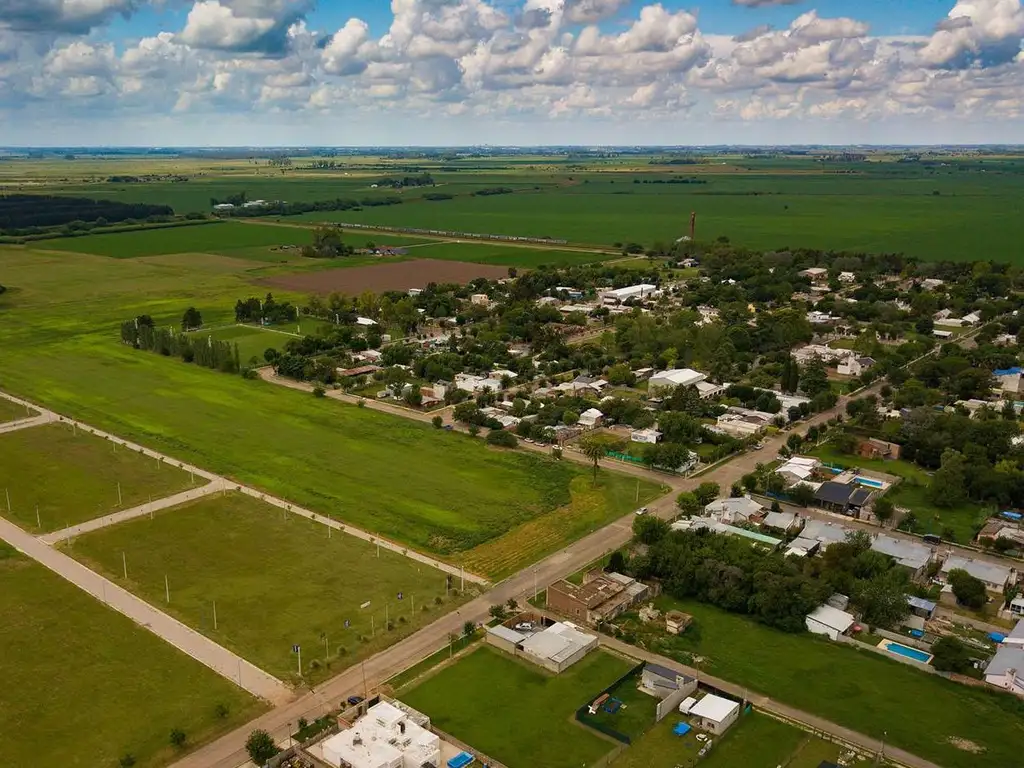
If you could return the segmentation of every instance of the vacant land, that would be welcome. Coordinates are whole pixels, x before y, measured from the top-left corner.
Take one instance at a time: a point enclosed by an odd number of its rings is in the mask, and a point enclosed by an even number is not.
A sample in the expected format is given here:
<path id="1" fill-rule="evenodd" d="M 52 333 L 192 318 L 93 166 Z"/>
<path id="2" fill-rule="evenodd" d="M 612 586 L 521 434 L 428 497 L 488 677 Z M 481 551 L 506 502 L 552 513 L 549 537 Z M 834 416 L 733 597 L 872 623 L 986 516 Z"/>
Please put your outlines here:
<path id="1" fill-rule="evenodd" d="M 0 648 L 0 674 L 5 686 L 0 698 L 0 721 L 4 734 L 5 763 L 12 766 L 115 766 L 123 755 L 133 755 L 139 768 L 163 765 L 173 761 L 177 753 L 168 743 L 171 730 L 179 727 L 193 745 L 238 726 L 259 713 L 261 706 L 245 692 L 55 575 L 0 543 Z"/>
<path id="2" fill-rule="evenodd" d="M 33 410 L 4 399 L 0 399 L 0 424 L 11 422 L 33 417 L 38 414 Z"/>
<path id="3" fill-rule="evenodd" d="M 411 288 L 423 288 L 432 283 L 449 283 L 464 284 L 480 277 L 495 279 L 509 276 L 507 268 L 497 266 L 433 259 L 415 259 L 369 266 L 343 268 L 320 271 L 277 275 L 263 281 L 266 285 L 291 291 L 306 293 L 329 294 L 335 292 L 351 295 L 358 295 L 364 292 L 402 291 Z"/>
<path id="4" fill-rule="evenodd" d="M 697 626 L 676 638 L 658 636 L 657 649 L 688 664 L 694 653 L 702 657 L 705 671 L 878 739 L 886 735 L 886 741 L 948 768 L 998 768 L 1014 763 L 1024 731 L 1024 702 L 1009 695 L 957 684 L 887 659 L 878 654 L 803 635 L 785 634 L 706 605 L 663 598 L 655 602 L 663 609 L 678 608 L 694 615 Z M 954 745 L 954 739 L 966 739 L 982 748 L 979 754 L 968 753 Z M 900 714 L 910 711 L 916 716 L 909 720 Z"/>
<path id="5" fill-rule="evenodd" d="M 303 677 L 308 683 L 328 677 L 331 666 L 342 667 L 380 650 L 453 608 L 453 598 L 446 599 L 446 574 L 400 555 L 376 548 L 365 541 L 335 531 L 329 538 L 327 526 L 295 516 L 247 496 L 231 493 L 204 499 L 145 518 L 77 538 L 68 553 L 120 583 L 124 583 L 123 566 L 127 562 L 128 588 L 279 678 L 296 677 L 298 659 L 292 652 L 293 644 L 303 647 Z M 166 603 L 165 575 L 172 599 Z"/>
<path id="6" fill-rule="evenodd" d="M 6 490 L 11 505 L 8 512 L 5 498 L 0 513 L 28 530 L 47 532 L 63 528 L 182 491 L 194 486 L 189 473 L 147 457 L 106 440 L 64 424 L 54 423 L 0 435 L 0 486 Z M 195 486 L 206 484 L 202 479 L 195 479 Z"/>
<path id="7" fill-rule="evenodd" d="M 299 246 L 312 243 L 312 231 L 299 228 L 266 226 L 251 226 L 236 222 L 218 222 L 198 226 L 169 228 L 84 236 L 43 241 L 38 247 L 45 249 L 123 258 L 132 258 L 179 253 L 204 253 L 246 256 L 246 249 L 257 247 Z"/>
<path id="8" fill-rule="evenodd" d="M 630 662 L 601 651 L 592 653 L 557 677 L 486 646 L 471 653 L 455 664 L 441 670 L 401 696 L 403 701 L 428 715 L 437 726 L 511 768 L 577 768 L 593 764 L 612 749 L 612 744 L 575 722 L 573 713 L 594 692 L 613 682 L 632 667 Z"/>
<path id="9" fill-rule="evenodd" d="M 193 336 L 203 339 L 211 338 L 238 346 L 239 358 L 246 365 L 254 356 L 260 365 L 265 364 L 264 353 L 268 348 L 281 349 L 291 339 L 301 339 L 300 332 L 304 323 L 312 335 L 319 326 L 319 322 L 307 319 L 305 323 L 299 321 L 274 330 L 248 325 L 238 325 L 219 328 L 209 331 L 198 331 Z"/>

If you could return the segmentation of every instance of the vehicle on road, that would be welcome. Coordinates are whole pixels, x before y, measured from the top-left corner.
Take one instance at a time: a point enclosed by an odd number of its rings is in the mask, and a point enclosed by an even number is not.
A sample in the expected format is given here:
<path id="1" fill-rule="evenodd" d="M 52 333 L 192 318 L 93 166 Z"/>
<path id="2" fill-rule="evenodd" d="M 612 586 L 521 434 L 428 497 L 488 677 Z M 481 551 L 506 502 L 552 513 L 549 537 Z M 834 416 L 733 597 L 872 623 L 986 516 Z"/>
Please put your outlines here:
<path id="1" fill-rule="evenodd" d="M 647 513 L 649 508 L 645 507 L 641 507 L 635 511 L 636 516 L 637 515 L 643 515 Z"/>

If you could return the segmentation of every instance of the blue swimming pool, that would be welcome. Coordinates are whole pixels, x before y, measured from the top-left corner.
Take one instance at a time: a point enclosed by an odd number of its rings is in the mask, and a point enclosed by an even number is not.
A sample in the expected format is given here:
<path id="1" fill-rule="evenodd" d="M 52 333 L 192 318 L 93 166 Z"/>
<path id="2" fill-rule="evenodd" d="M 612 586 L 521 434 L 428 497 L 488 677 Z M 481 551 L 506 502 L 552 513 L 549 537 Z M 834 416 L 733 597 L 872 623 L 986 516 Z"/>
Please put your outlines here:
<path id="1" fill-rule="evenodd" d="M 855 478 L 855 482 L 860 485 L 877 489 L 881 489 L 885 487 L 884 483 L 880 481 L 868 478 L 860 477 Z"/>
<path id="2" fill-rule="evenodd" d="M 932 660 L 933 656 L 923 651 L 891 641 L 883 641 L 879 646 L 891 653 L 905 657 L 921 663 L 927 664 Z"/>

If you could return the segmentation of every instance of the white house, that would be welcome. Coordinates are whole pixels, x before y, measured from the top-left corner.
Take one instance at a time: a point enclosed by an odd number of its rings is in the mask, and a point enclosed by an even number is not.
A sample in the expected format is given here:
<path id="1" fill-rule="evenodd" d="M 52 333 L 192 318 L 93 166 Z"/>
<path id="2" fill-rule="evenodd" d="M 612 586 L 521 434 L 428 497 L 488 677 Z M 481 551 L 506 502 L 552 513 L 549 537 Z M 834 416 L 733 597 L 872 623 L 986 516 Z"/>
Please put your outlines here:
<path id="1" fill-rule="evenodd" d="M 694 386 L 702 399 L 709 399 L 718 396 L 726 391 L 726 387 L 720 384 L 716 384 L 708 381 L 698 381 Z"/>
<path id="2" fill-rule="evenodd" d="M 620 304 L 630 299 L 637 299 L 650 297 L 658 293 L 657 286 L 646 284 L 640 284 L 617 289 L 612 289 L 602 292 L 601 296 L 604 303 Z"/>
<path id="3" fill-rule="evenodd" d="M 964 325 L 972 326 L 977 325 L 981 321 L 981 317 L 979 313 L 975 312 L 971 312 L 963 317 L 962 321 Z"/>
<path id="4" fill-rule="evenodd" d="M 640 430 L 635 430 L 631 432 L 630 439 L 633 442 L 652 444 L 656 443 L 660 440 L 662 433 L 656 429 L 651 428 Z"/>
<path id="5" fill-rule="evenodd" d="M 855 624 L 855 619 L 851 614 L 837 609 L 826 604 L 819 607 L 805 618 L 805 624 L 809 632 L 826 636 L 835 642 L 839 635 L 843 635 Z"/>
<path id="6" fill-rule="evenodd" d="M 490 302 L 489 297 L 485 294 L 473 294 L 470 298 L 471 304 L 479 306 L 485 307 L 489 306 Z"/>
<path id="7" fill-rule="evenodd" d="M 698 728 L 720 736 L 738 719 L 740 711 L 740 703 L 712 694 L 706 694 L 689 710 L 689 714 Z"/>
<path id="8" fill-rule="evenodd" d="M 455 375 L 455 385 L 457 388 L 467 392 L 474 393 L 485 391 L 498 391 L 502 388 L 500 379 L 485 378 L 468 374 L 461 373 Z"/>
<path id="9" fill-rule="evenodd" d="M 600 425 L 603 419 L 603 413 L 599 410 L 595 408 L 590 408 L 580 414 L 578 424 L 583 427 L 588 428 L 594 428 Z"/>
<path id="10" fill-rule="evenodd" d="M 388 702 L 380 702 L 372 707 L 348 729 L 344 730 L 322 742 L 321 747 L 325 762 L 335 766 L 349 766 L 353 768 L 418 768 L 425 764 L 440 765 L 441 753 L 439 737 L 429 730 L 429 719 L 417 713 L 415 717 Z"/>
<path id="11" fill-rule="evenodd" d="M 356 318 L 356 325 L 364 327 L 370 327 L 378 324 L 372 319 L 360 316 Z"/>
<path id="12" fill-rule="evenodd" d="M 810 324 L 824 325 L 836 323 L 842 318 L 816 310 L 807 313 L 806 318 Z"/>
<path id="13" fill-rule="evenodd" d="M 839 273 L 838 280 L 843 283 L 854 283 L 856 280 L 856 275 L 852 272 L 848 272 L 844 271 Z"/>
<path id="14" fill-rule="evenodd" d="M 730 524 L 738 522 L 745 522 L 754 516 L 759 515 L 765 507 L 748 496 L 737 498 L 728 498 L 716 500 L 705 506 L 704 511 L 705 515 L 724 523 Z"/>
<path id="15" fill-rule="evenodd" d="M 660 371 L 651 376 L 648 385 L 648 391 L 653 394 L 658 390 L 673 390 L 679 386 L 693 386 L 708 379 L 706 375 L 690 368 Z"/>
<path id="16" fill-rule="evenodd" d="M 1006 690 L 1024 698 L 1024 619 L 1022 619 L 1000 645 L 995 656 L 989 662 L 984 672 L 986 682 Z"/>
<path id="17" fill-rule="evenodd" d="M 941 579 L 948 581 L 949 574 L 954 570 L 963 570 L 983 582 L 988 590 L 995 592 L 1001 592 L 1007 583 L 1016 579 L 1016 572 L 1013 568 L 994 563 L 951 555 L 943 562 L 940 572 Z"/>
<path id="18" fill-rule="evenodd" d="M 859 376 L 865 371 L 875 364 L 874 359 L 866 356 L 860 357 L 851 355 L 841 360 L 837 367 L 837 373 L 841 375 L 854 376 Z"/>

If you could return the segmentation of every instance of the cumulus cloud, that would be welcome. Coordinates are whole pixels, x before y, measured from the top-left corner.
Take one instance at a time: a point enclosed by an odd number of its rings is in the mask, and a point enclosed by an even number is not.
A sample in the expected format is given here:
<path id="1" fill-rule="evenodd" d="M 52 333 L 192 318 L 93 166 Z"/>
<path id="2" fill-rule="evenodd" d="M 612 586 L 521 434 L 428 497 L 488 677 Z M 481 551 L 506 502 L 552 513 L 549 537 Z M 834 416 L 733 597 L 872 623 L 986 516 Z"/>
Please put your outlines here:
<path id="1" fill-rule="evenodd" d="M 732 0 L 734 5 L 749 7 L 763 7 L 774 6 L 795 5 L 804 1 L 802 0 Z"/>
<path id="2" fill-rule="evenodd" d="M 287 52 L 290 41 L 289 33 L 305 16 L 312 4 L 309 0 L 201 0 L 192 7 L 180 36 L 183 43 L 192 47 L 235 52 L 258 53 L 275 56 L 283 55 Z"/>
<path id="3" fill-rule="evenodd" d="M 119 15 L 128 16 L 143 3 L 138 0 L 0 0 L 0 27 L 5 26 L 18 31 L 43 32 L 54 32 L 83 34 Z"/>
<path id="4" fill-rule="evenodd" d="M 593 23 L 613 16 L 629 4 L 630 0 L 565 0 L 563 7 L 566 20 L 573 23 Z"/>
<path id="5" fill-rule="evenodd" d="M 920 59 L 925 66 L 937 68 L 960 69 L 973 66 L 990 67 L 1008 63 L 1019 57 L 1024 36 L 1024 8 L 1019 0 L 959 0 L 949 13 L 947 18 L 939 23 L 935 32 L 920 52 Z"/>

